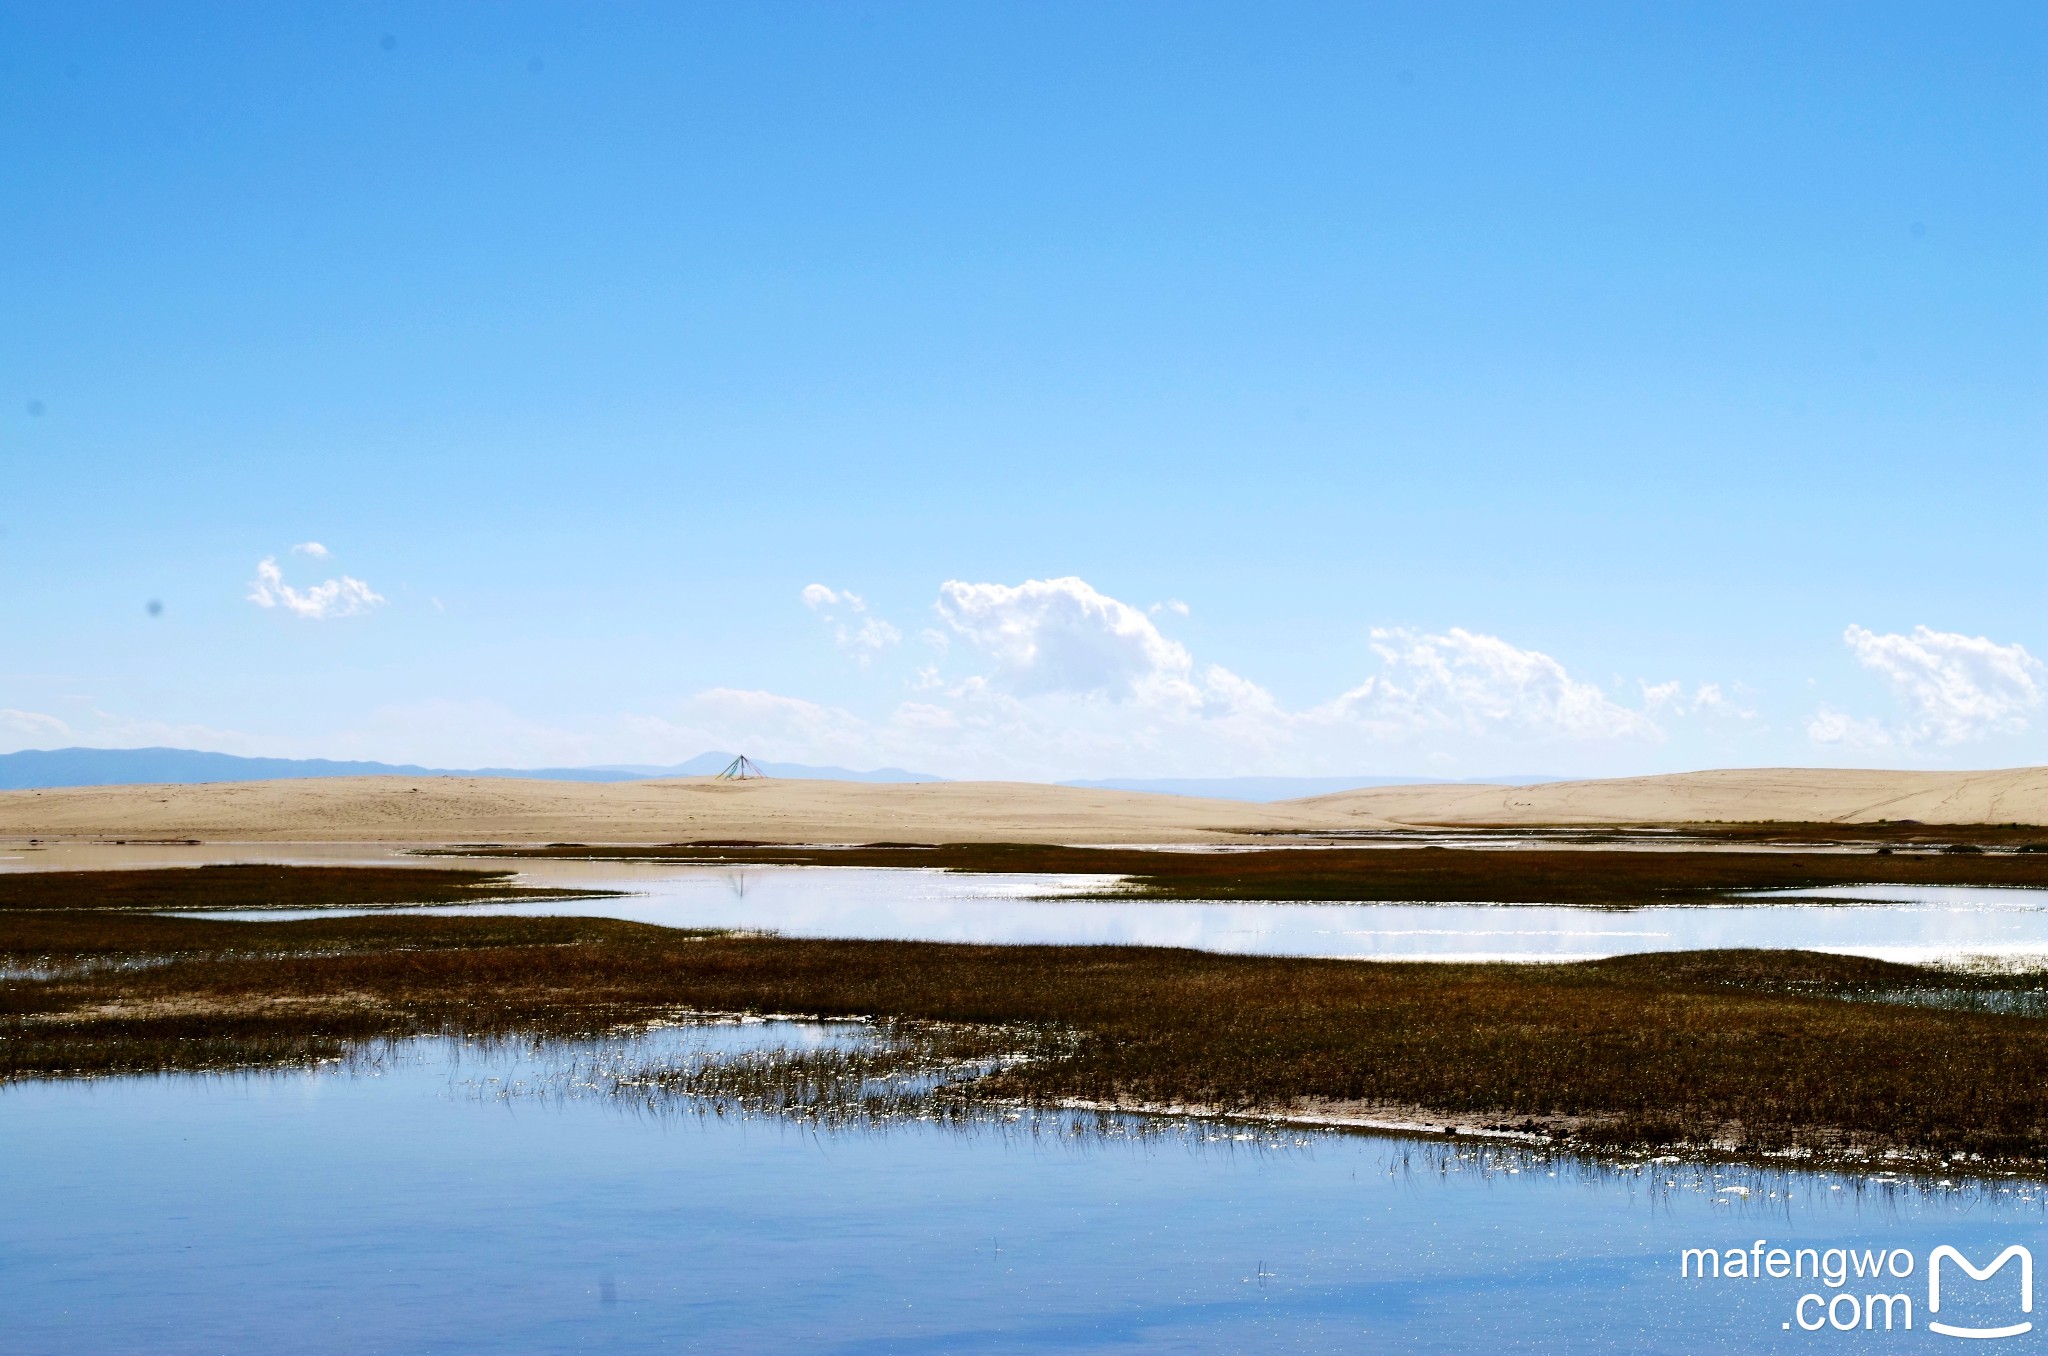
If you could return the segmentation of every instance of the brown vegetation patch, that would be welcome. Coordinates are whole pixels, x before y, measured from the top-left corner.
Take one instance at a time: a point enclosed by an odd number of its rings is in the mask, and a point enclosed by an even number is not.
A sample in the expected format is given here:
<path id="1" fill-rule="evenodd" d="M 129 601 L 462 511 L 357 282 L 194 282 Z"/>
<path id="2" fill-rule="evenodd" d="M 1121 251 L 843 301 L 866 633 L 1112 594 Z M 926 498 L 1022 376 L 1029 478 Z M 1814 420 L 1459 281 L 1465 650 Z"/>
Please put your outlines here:
<path id="1" fill-rule="evenodd" d="M 196 1019 L 214 1021 L 326 1011 L 346 1015 L 383 1008 L 383 1000 L 373 993 L 345 992 L 315 995 L 253 995 L 181 994 L 143 999 L 118 998 L 57 1011 L 27 1014 L 21 1019 L 24 1025 L 88 1026 L 95 1023 L 122 1023 Z"/>
<path id="2" fill-rule="evenodd" d="M 1977 977 L 1845 957 L 1761 951 L 1650 955 L 1564 966 L 1381 963 L 1273 958 L 1132 947 L 1004 947 L 708 935 L 588 918 L 379 916 L 243 923 L 85 911 L 0 914 L 0 924 L 35 926 L 38 957 L 156 956 L 163 963 L 0 982 L 0 1078 L 273 1065 L 333 1058 L 360 1040 L 442 1033 L 519 1036 L 588 1035 L 686 1010 L 876 1017 L 1042 1034 L 1028 1061 L 994 1069 L 972 1085 L 973 1097 L 1280 1114 L 1330 1107 L 1424 1109 L 1417 1121 L 1552 1134 L 1583 1145 L 1724 1143 L 1750 1152 L 1796 1145 L 1977 1153 L 2048 1163 L 2048 1027 L 2036 1018 L 1915 1004 L 1912 995 L 2007 991 L 2035 980 Z"/>
<path id="3" fill-rule="evenodd" d="M 617 892 L 519 886 L 511 883 L 512 870 L 356 866 L 330 867 L 259 864 L 220 864 L 186 868 L 0 873 L 0 912 L 47 911 L 90 911 L 143 912 L 350 909 L 455 904 L 613 894 Z"/>

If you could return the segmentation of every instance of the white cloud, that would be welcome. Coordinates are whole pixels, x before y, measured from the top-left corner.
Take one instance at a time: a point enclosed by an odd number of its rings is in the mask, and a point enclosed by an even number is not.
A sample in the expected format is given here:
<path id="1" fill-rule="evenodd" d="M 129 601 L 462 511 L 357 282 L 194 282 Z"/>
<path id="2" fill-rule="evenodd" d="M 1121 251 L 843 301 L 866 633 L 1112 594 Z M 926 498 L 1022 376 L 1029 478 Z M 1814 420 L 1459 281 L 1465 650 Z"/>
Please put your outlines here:
<path id="1" fill-rule="evenodd" d="M 1667 712 L 1674 716 L 1702 716 L 1725 717 L 1741 720 L 1753 720 L 1757 713 L 1740 705 L 1717 683 L 1698 684 L 1690 694 L 1686 693 L 1684 684 L 1676 679 L 1659 684 L 1640 683 L 1645 711 L 1652 714 Z M 1738 690 L 1745 690 L 1741 684 L 1737 684 Z"/>
<path id="2" fill-rule="evenodd" d="M 294 545 L 291 549 L 294 554 L 301 554 L 316 559 L 323 560 L 328 559 L 332 553 L 324 545 L 316 541 L 310 541 Z"/>
<path id="3" fill-rule="evenodd" d="M 1010 584 L 946 581 L 935 608 L 966 652 L 984 661 L 983 671 L 951 685 L 944 694 L 966 723 L 1006 728 L 1023 743 L 1064 749 L 1091 762 L 1265 769 L 1372 766 L 1393 749 L 1408 764 L 1449 747 L 1477 756 L 1485 748 L 1567 742 L 1600 746 L 1665 739 L 1649 711 L 1625 705 L 1545 653 L 1460 627 L 1429 634 L 1406 630 L 1374 630 L 1370 636 L 1381 670 L 1333 700 L 1305 708 L 1285 707 L 1268 689 L 1217 664 L 1200 665 L 1185 645 L 1161 632 L 1154 618 L 1187 613 L 1186 604 L 1162 603 L 1141 611 L 1072 576 Z M 1652 688 L 1652 700 L 1688 713 L 1747 716 L 1716 684 Z M 920 671 L 919 690 L 933 688 L 935 668 Z"/>
<path id="4" fill-rule="evenodd" d="M 1163 611 L 1170 612 L 1177 616 L 1186 617 L 1190 615 L 1191 609 L 1186 602 L 1176 599 L 1153 604 L 1147 611 L 1152 615 L 1157 616 Z"/>
<path id="5" fill-rule="evenodd" d="M 1664 732 L 1644 713 L 1615 703 L 1595 684 L 1574 679 L 1559 661 L 1539 651 L 1520 648 L 1498 637 L 1453 628 L 1441 634 L 1420 634 L 1410 629 L 1373 629 L 1371 645 L 1382 661 L 1383 671 L 1319 710 L 1331 720 L 1360 722 L 1385 739 L 1436 731 L 1481 734 L 1503 733 L 1544 740 L 1662 739 Z"/>
<path id="6" fill-rule="evenodd" d="M 1533 750 L 1572 740 L 1585 752 L 1663 737 L 1647 713 L 1622 706 L 1549 656 L 1460 629 L 1438 634 L 1376 632 L 1381 672 L 1335 701 L 1304 709 L 1285 706 L 1267 689 L 1219 665 L 1199 663 L 1184 645 L 1160 632 L 1149 614 L 1072 577 L 1007 584 L 950 580 L 934 605 L 945 631 L 906 677 L 905 699 L 885 714 L 861 713 L 774 693 L 712 689 L 636 726 L 652 744 L 686 754 L 700 747 L 742 749 L 770 759 L 864 765 L 893 764 L 952 775 L 1062 777 L 1141 772 L 1228 775 L 1232 773 L 1399 770 L 1496 761 L 1518 747 Z M 814 611 L 841 620 L 855 617 L 856 596 L 818 584 L 804 594 Z M 1710 707 L 1718 691 L 1703 685 L 1684 698 L 1689 707 Z"/>
<path id="7" fill-rule="evenodd" d="M 1078 577 L 1029 581 L 1017 586 L 949 580 L 942 585 L 936 609 L 951 629 L 996 663 L 988 681 L 997 688 L 1021 696 L 1061 693 L 1106 696 L 1115 700 L 1160 695 L 1179 689 L 1191 696 L 1192 657 L 1183 646 L 1164 637 L 1145 613 L 1099 592 Z"/>
<path id="8" fill-rule="evenodd" d="M 322 620 L 362 614 L 387 601 L 363 581 L 347 575 L 325 581 L 303 591 L 286 584 L 274 557 L 266 557 L 257 565 L 257 578 L 251 582 L 248 600 L 266 609 L 281 607 L 295 615 L 308 620 Z"/>
<path id="9" fill-rule="evenodd" d="M 831 627 L 835 645 L 853 657 L 861 667 L 867 667 L 877 654 L 898 644 L 902 638 L 900 630 L 885 620 L 867 614 L 865 599 L 850 591 L 837 591 L 823 584 L 806 585 L 801 594 L 804 604 Z"/>
<path id="10" fill-rule="evenodd" d="M 1949 745 L 2026 731 L 2048 697 L 2048 667 L 2019 644 L 2000 645 L 1988 639 L 1916 626 L 1911 634 L 1879 634 L 1852 623 L 1843 638 L 1859 663 L 1884 680 L 1903 711 L 1903 720 L 1892 725 L 1849 717 L 1825 707 L 1808 724 L 1808 735 L 1817 742 L 1862 745 L 1931 743 Z"/>
<path id="11" fill-rule="evenodd" d="M 739 750 L 763 759 L 868 767 L 895 765 L 954 776 L 1069 777 L 1393 772 L 1622 771 L 1665 712 L 1711 710 L 1725 698 L 1713 685 L 1656 684 L 1632 710 L 1545 653 L 1467 630 L 1372 632 L 1376 670 L 1335 700 L 1297 704 L 1218 664 L 1203 662 L 1159 627 L 1177 612 L 1162 606 L 1157 617 L 1071 577 L 1008 584 L 951 580 L 938 592 L 929 643 L 899 657 L 904 686 L 893 709 L 854 709 L 771 691 L 713 687 L 648 713 L 577 729 L 547 729 L 489 701 L 432 701 L 380 709 L 308 746 L 220 733 L 135 740 L 273 753 L 368 757 L 446 767 L 669 763 L 713 749 Z M 802 602 L 856 658 L 878 657 L 901 640 L 894 628 L 862 638 L 862 627 L 886 624 L 857 593 L 815 583 L 801 591 Z M 253 587 L 297 615 L 341 615 L 349 599 L 290 590 L 271 559 Z M 1357 639 L 1347 621 L 1331 619 L 1318 639 L 1333 646 Z M 34 742 L 104 742 L 105 730 L 96 728 Z"/>
<path id="12" fill-rule="evenodd" d="M 39 747 L 49 741 L 68 741 L 72 736 L 71 726 L 58 717 L 42 713 L 8 708 L 0 708 L 0 740 L 14 748 Z"/>
<path id="13" fill-rule="evenodd" d="M 1807 733 L 1814 742 L 1858 748 L 1874 748 L 1891 746 L 1899 742 L 1884 722 L 1874 719 L 1856 718 L 1824 705 L 1807 723 Z"/>
<path id="14" fill-rule="evenodd" d="M 1653 685 L 1646 683 L 1641 684 L 1646 710 L 1657 711 L 1668 707 L 1677 708 L 1683 704 L 1683 683 L 1673 680 L 1661 684 Z"/>

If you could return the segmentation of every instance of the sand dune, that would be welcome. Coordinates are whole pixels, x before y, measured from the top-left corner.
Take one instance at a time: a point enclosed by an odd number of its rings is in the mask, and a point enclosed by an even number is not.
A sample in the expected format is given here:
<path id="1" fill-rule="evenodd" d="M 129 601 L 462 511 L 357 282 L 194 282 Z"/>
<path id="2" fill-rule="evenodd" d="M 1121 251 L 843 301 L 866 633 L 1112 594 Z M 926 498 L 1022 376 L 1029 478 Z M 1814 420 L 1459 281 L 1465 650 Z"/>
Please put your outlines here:
<path id="1" fill-rule="evenodd" d="M 1352 811 L 1319 811 L 1151 794 L 1022 783 L 881 784 L 785 779 L 733 782 L 702 778 L 603 784 L 450 777 L 361 777 L 180 785 L 71 788 L 0 793 L 0 836 L 186 838 L 215 841 L 390 842 L 506 841 L 659 842 L 687 839 L 746 839 L 783 842 L 949 841 L 1180 843 L 1232 840 L 1261 830 L 1372 825 Z"/>
<path id="2" fill-rule="evenodd" d="M 1265 832 L 1379 828 L 1399 824 L 1569 824 L 1797 821 L 1850 823 L 1911 819 L 1931 824 L 2048 823 L 2048 768 L 1956 773 L 1794 769 L 1731 770 L 1520 787 L 1457 785 L 1374 788 L 1282 803 L 1261 804 L 1027 783 L 884 784 L 778 779 L 734 783 L 702 778 L 607 784 L 450 777 L 366 777 L 188 785 L 100 787 L 0 792 L 0 837 L 189 838 L 213 841 L 384 842 L 659 842 L 689 839 L 748 839 L 779 842 L 873 842 L 1201 843 L 1238 841 Z"/>
<path id="3" fill-rule="evenodd" d="M 1740 769 L 1527 786 L 1432 785 L 1365 789 L 1282 803 L 1271 808 L 1320 818 L 1332 813 L 1358 816 L 1360 823 L 1551 825 L 1793 821 L 1855 823 L 1908 819 L 1930 824 L 2048 824 L 2048 767 L 1978 772 L 1923 772 L 1816 769 Z"/>

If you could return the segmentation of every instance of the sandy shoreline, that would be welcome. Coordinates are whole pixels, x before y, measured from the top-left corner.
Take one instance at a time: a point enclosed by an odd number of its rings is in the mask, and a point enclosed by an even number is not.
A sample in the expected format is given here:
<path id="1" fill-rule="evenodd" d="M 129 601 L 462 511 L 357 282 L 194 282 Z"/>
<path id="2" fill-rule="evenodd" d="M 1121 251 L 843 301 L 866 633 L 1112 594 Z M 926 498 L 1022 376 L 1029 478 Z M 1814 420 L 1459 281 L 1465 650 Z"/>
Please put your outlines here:
<path id="1" fill-rule="evenodd" d="M 1020 783 L 984 782 L 892 784 L 773 779 L 733 783 L 701 778 L 605 784 L 462 777 L 363 777 L 185 785 L 92 787 L 0 792 L 0 838 L 126 838 L 257 842 L 506 843 L 742 840 L 775 843 L 947 842 L 1188 844 L 1250 842 L 1275 834 L 1357 831 L 1407 826 L 1665 824 L 1794 822 L 1855 824 L 1909 819 L 1927 824 L 2048 824 L 2048 767 L 1976 772 L 1744 769 L 1518 787 L 1453 785 L 1376 788 L 1269 804 Z"/>

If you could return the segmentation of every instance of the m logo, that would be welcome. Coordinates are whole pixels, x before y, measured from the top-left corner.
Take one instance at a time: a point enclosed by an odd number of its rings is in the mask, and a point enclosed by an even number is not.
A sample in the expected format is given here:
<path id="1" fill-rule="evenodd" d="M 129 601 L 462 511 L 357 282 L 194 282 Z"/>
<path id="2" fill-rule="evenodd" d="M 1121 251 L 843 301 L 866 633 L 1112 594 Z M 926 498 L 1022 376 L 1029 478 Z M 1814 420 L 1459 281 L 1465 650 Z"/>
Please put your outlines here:
<path id="1" fill-rule="evenodd" d="M 1972 1280 L 1987 1281 L 2015 1257 L 2020 1261 L 2021 1312 L 2032 1313 L 2032 1258 L 2028 1249 L 2018 1245 L 2010 1246 L 1985 1268 L 1979 1269 L 1952 1246 L 1942 1245 L 1933 1250 L 1929 1258 L 1929 1291 L 1928 1310 L 1930 1315 L 1938 1313 L 1941 1305 L 1941 1263 L 1945 1258 L 1954 1261 Z M 1974 1328 L 1954 1326 L 1931 1320 L 1928 1325 L 1932 1331 L 1953 1337 L 1986 1339 L 2016 1336 L 2029 1332 L 2033 1326 L 2030 1320 L 1999 1328 Z"/>

